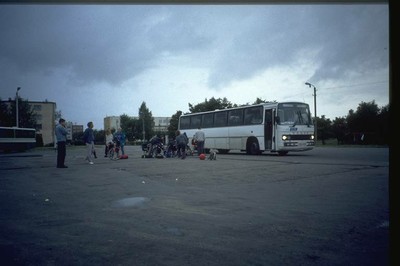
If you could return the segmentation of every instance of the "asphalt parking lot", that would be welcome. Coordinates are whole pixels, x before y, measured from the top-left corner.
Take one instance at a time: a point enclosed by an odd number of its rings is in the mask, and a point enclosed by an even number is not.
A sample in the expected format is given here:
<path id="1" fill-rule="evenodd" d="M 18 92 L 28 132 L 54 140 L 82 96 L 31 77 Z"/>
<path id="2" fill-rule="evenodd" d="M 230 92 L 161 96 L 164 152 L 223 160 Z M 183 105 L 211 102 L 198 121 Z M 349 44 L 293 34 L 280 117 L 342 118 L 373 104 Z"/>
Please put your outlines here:
<path id="1" fill-rule="evenodd" d="M 0 248 L 2 265 L 364 265 L 389 265 L 389 148 L 330 148 L 318 147 L 311 151 L 280 156 L 272 155 L 250 156 L 240 153 L 218 154 L 216 161 L 200 160 L 194 155 L 183 160 L 174 158 L 156 159 L 142 159 L 140 147 L 126 146 L 127 160 L 112 161 L 102 156 L 103 147 L 99 146 L 94 166 L 84 160 L 84 147 L 67 147 L 66 169 L 56 169 L 56 152 L 51 149 L 37 149 L 22 153 L 0 154 Z"/>

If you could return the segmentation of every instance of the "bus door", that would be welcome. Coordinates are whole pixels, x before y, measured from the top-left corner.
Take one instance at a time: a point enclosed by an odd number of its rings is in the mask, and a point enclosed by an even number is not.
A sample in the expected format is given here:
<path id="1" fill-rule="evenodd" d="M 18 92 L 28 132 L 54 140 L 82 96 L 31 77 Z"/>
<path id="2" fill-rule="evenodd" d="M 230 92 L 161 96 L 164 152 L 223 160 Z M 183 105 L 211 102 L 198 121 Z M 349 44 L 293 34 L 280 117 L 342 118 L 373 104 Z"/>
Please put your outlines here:
<path id="1" fill-rule="evenodd" d="M 272 149 L 273 131 L 273 109 L 269 109 L 265 110 L 265 117 L 264 130 L 264 134 L 265 150 L 270 150 Z"/>

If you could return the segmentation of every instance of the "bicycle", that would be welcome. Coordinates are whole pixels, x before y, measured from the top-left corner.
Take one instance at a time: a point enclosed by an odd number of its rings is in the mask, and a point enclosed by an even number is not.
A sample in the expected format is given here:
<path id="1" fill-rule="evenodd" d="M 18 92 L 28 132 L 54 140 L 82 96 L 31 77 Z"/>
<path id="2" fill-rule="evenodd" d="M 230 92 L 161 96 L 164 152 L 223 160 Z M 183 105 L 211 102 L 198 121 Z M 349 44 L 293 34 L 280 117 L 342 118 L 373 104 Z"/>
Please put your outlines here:
<path id="1" fill-rule="evenodd" d="M 193 156 L 194 155 L 194 151 L 190 146 L 188 143 L 186 146 L 186 155 L 189 156 Z"/>
<path id="2" fill-rule="evenodd" d="M 119 158 L 119 153 L 120 147 L 115 143 L 113 143 L 113 146 L 109 148 L 108 157 L 112 160 L 118 160 Z"/>

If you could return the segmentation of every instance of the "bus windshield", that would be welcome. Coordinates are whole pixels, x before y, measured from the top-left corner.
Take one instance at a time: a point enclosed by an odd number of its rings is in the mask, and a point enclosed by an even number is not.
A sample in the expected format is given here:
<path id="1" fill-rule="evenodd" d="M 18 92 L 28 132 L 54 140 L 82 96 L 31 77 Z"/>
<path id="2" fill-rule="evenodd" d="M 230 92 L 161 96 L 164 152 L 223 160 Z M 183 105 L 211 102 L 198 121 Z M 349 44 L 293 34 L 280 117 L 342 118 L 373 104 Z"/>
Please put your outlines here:
<path id="1" fill-rule="evenodd" d="M 309 110 L 308 105 L 299 103 L 283 103 L 278 105 L 278 110 L 279 124 L 284 125 L 290 125 L 294 126 L 299 125 L 306 125 L 308 126 L 312 124 Z"/>

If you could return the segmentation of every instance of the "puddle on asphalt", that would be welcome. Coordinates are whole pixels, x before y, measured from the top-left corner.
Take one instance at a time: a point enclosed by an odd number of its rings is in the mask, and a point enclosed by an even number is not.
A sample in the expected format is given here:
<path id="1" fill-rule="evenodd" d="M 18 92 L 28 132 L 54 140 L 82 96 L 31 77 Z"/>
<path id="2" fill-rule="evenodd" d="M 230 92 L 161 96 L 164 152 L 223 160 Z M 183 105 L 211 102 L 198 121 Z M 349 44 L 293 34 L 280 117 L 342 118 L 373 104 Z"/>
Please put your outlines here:
<path id="1" fill-rule="evenodd" d="M 382 223 L 377 226 L 377 228 L 389 228 L 389 221 L 383 221 Z"/>
<path id="2" fill-rule="evenodd" d="M 177 228 L 167 228 L 166 231 L 171 234 L 177 236 L 182 236 L 184 235 L 183 231 Z"/>
<path id="3" fill-rule="evenodd" d="M 129 198 L 125 198 L 114 202 L 113 206 L 116 207 L 141 207 L 143 206 L 145 202 L 149 201 L 149 199 L 144 197 L 131 197 Z"/>

